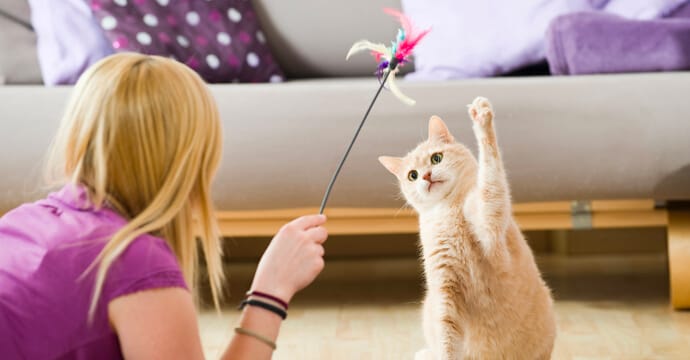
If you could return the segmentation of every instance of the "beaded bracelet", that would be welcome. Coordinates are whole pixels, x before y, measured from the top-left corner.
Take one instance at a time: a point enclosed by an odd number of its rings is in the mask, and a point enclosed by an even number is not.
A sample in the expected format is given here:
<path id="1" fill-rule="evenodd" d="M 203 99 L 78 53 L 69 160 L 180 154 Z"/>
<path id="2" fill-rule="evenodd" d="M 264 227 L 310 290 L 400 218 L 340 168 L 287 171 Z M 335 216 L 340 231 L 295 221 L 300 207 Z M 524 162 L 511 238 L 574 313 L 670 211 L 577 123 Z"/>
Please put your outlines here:
<path id="1" fill-rule="evenodd" d="M 254 296 L 257 297 L 261 297 L 274 301 L 283 306 L 286 311 L 288 308 L 288 303 L 281 299 L 272 295 L 258 291 L 249 291 L 246 293 L 246 297 Z"/>
<path id="2" fill-rule="evenodd" d="M 269 346 L 274 350 L 277 348 L 276 344 L 268 338 L 252 331 L 239 327 L 238 327 L 234 329 L 236 333 L 252 337 L 260 341 Z"/>
<path id="3" fill-rule="evenodd" d="M 284 310 L 278 307 L 259 300 L 253 299 L 246 299 L 240 303 L 239 310 L 244 309 L 247 305 L 260 307 L 264 309 L 272 312 L 276 314 L 285 320 L 287 316 L 287 312 Z"/>

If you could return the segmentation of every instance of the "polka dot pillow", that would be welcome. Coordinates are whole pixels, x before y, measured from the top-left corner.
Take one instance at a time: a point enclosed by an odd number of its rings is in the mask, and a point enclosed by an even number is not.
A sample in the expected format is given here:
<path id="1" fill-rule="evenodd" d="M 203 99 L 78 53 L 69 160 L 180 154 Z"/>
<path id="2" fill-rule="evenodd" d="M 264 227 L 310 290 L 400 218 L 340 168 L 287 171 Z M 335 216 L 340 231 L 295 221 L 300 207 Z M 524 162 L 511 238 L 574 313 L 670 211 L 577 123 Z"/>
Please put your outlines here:
<path id="1" fill-rule="evenodd" d="M 284 76 L 266 44 L 266 40 L 260 28 L 257 18 L 250 0 L 87 0 L 116 52 L 133 51 L 147 54 L 168 56 L 186 64 L 200 74 L 206 81 L 214 83 L 229 82 L 281 82 Z"/>

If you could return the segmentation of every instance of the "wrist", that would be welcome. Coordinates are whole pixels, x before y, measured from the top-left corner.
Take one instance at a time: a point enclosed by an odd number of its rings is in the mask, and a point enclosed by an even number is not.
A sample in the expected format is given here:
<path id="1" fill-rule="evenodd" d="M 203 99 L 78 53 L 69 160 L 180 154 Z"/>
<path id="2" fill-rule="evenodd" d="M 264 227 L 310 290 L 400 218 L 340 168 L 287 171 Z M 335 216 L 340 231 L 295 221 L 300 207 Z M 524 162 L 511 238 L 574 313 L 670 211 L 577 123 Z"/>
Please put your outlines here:
<path id="1" fill-rule="evenodd" d="M 239 309 L 243 310 L 247 307 L 256 307 L 261 308 L 278 316 L 284 321 L 287 317 L 287 310 L 281 306 L 271 302 L 264 299 L 257 299 L 250 297 L 241 302 Z"/>
<path id="2" fill-rule="evenodd" d="M 277 298 L 281 300 L 287 304 L 289 304 L 291 300 L 295 293 L 283 287 L 273 286 L 259 282 L 254 282 L 250 288 L 248 292 L 259 292 L 270 295 Z"/>
<path id="3" fill-rule="evenodd" d="M 290 305 L 283 299 L 264 292 L 249 290 L 245 295 L 245 300 L 250 300 L 255 299 L 268 302 L 273 305 L 277 305 L 284 310 L 287 311 Z"/>

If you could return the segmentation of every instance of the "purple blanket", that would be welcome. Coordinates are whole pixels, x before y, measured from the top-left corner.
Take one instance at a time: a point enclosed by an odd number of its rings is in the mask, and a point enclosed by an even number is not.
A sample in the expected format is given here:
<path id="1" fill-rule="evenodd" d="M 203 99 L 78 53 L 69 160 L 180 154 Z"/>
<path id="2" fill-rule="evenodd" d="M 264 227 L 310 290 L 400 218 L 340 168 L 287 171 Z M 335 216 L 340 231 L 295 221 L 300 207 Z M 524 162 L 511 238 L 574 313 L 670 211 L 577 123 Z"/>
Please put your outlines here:
<path id="1" fill-rule="evenodd" d="M 553 20 L 546 34 L 546 56 L 552 74 L 557 75 L 666 71 L 690 70 L 690 6 L 686 5 L 679 9 L 669 18 L 653 20 L 633 20 L 600 12 L 583 12 L 564 15 Z"/>

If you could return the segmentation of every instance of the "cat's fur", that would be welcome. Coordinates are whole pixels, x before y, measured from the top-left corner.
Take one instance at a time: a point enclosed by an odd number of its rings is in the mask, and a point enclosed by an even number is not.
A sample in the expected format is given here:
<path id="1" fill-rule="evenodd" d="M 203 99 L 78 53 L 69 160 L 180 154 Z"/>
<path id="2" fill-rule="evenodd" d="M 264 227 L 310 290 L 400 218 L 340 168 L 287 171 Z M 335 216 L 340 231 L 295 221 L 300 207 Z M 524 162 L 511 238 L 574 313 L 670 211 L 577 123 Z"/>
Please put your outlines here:
<path id="1" fill-rule="evenodd" d="M 556 333 L 556 327 L 551 294 L 541 277 L 530 249 L 512 216 L 510 193 L 496 138 L 492 108 L 487 99 L 478 98 L 468 107 L 479 149 L 478 161 L 465 146 L 456 142 L 441 119 L 433 116 L 429 122 L 429 139 L 420 144 L 403 158 L 381 156 L 378 160 L 391 172 L 398 177 L 402 192 L 410 205 L 419 213 L 420 235 L 427 289 L 422 311 L 423 326 L 427 347 L 416 354 L 416 359 L 550 359 Z M 433 153 L 443 153 L 442 161 L 433 166 L 430 160 Z M 411 182 L 407 176 L 412 169 L 418 171 L 418 178 Z"/>

